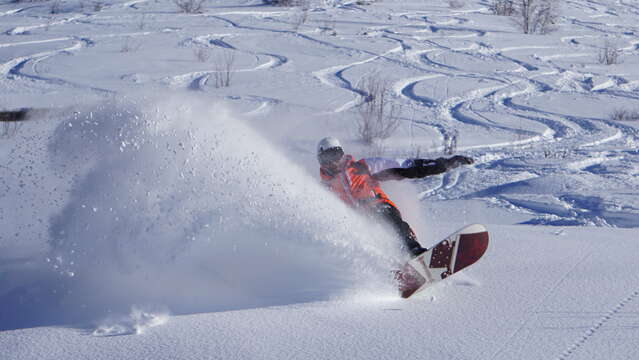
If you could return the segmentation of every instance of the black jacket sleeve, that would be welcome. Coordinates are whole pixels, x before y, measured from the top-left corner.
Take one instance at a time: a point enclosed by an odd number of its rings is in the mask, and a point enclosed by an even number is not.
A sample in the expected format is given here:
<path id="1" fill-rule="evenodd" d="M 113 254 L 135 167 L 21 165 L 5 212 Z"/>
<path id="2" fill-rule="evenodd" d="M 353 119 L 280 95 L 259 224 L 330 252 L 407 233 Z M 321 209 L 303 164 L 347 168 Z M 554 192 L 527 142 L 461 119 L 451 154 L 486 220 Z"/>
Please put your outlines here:
<path id="1" fill-rule="evenodd" d="M 408 179 L 421 178 L 428 176 L 440 174 L 445 172 L 450 169 L 455 168 L 461 165 L 468 165 L 474 162 L 472 158 L 461 156 L 454 156 L 450 158 L 439 158 L 434 160 L 424 159 L 413 159 L 413 166 L 402 168 L 392 168 L 381 171 L 372 175 L 372 177 L 379 181 Z"/>
<path id="2" fill-rule="evenodd" d="M 394 180 L 421 178 L 432 175 L 436 175 L 447 171 L 446 160 L 442 158 L 439 158 L 435 160 L 424 160 L 422 159 L 413 166 L 405 168 L 390 168 L 379 172 L 372 175 L 375 179 L 379 181 Z"/>

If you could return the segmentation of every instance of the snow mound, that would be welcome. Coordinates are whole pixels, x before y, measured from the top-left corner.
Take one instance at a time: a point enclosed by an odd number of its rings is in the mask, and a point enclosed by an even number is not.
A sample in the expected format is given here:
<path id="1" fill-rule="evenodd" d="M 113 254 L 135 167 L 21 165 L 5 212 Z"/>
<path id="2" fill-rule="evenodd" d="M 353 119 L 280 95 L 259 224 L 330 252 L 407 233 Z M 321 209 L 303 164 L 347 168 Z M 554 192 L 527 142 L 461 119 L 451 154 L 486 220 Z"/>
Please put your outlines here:
<path id="1" fill-rule="evenodd" d="M 99 325 L 96 328 L 92 333 L 93 336 L 115 336 L 137 334 L 143 334 L 147 329 L 165 324 L 169 318 L 169 313 L 165 310 L 148 310 L 137 306 L 133 306 L 128 316 L 112 319 L 106 319 Z"/>

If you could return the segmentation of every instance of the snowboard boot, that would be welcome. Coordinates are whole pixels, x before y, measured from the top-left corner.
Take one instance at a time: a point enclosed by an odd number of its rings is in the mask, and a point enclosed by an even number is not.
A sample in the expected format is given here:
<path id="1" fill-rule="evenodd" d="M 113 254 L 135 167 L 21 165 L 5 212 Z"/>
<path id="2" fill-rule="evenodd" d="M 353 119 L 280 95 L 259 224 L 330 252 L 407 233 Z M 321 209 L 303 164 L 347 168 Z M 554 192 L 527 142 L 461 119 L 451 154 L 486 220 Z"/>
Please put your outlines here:
<path id="1" fill-rule="evenodd" d="M 427 251 L 429 250 L 420 246 L 418 246 L 416 247 L 410 248 L 409 250 L 413 257 L 413 258 L 417 257 Z"/>
<path id="2" fill-rule="evenodd" d="M 412 256 L 414 258 L 422 254 L 428 250 L 420 245 L 414 232 L 406 222 L 403 222 L 400 232 L 400 236 L 402 236 L 405 245 L 409 252 Z"/>

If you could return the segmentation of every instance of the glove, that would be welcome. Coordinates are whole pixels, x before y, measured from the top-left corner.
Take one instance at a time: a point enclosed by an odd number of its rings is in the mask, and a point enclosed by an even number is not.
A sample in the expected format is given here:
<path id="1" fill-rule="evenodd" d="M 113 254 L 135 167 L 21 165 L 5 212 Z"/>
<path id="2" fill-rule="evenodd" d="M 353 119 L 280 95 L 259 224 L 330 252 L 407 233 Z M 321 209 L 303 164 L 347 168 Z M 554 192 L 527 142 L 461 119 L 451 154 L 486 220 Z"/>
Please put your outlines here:
<path id="1" fill-rule="evenodd" d="M 473 159 L 469 157 L 458 155 L 457 155 L 445 160 L 446 161 L 446 168 L 448 169 L 452 169 L 457 167 L 461 165 L 469 165 L 474 163 Z"/>

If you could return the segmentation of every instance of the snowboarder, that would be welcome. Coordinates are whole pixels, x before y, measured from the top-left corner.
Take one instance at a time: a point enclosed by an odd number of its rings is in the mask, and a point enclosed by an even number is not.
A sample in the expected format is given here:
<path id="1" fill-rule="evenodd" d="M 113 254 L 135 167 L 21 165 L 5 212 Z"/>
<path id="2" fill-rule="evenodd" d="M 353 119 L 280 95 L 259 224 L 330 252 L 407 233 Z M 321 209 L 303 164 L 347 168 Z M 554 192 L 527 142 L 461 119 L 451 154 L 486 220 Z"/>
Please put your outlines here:
<path id="1" fill-rule="evenodd" d="M 361 159 L 357 161 L 350 155 L 346 155 L 338 139 L 331 137 L 326 137 L 319 142 L 317 148 L 317 156 L 320 166 L 320 174 L 322 183 L 335 193 L 346 203 L 351 206 L 362 210 L 369 214 L 376 215 L 388 222 L 403 241 L 404 249 L 416 257 L 427 250 L 418 243 L 416 236 L 410 225 L 403 220 L 400 212 L 396 206 L 381 189 L 379 181 L 421 178 L 431 175 L 439 174 L 462 165 L 468 165 L 474 162 L 472 158 L 457 155 L 450 158 L 426 159 L 410 159 L 400 160 L 384 158 L 375 158 Z"/>

